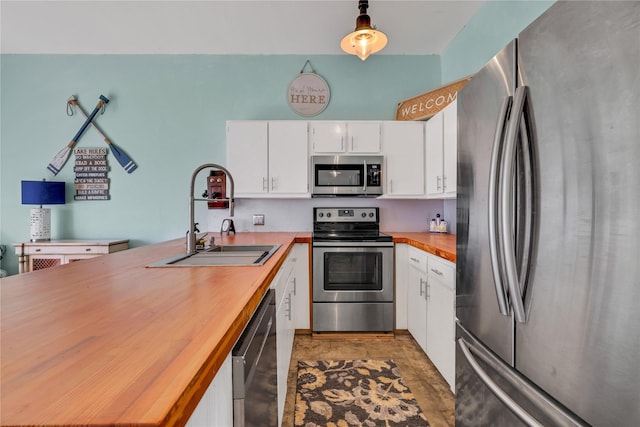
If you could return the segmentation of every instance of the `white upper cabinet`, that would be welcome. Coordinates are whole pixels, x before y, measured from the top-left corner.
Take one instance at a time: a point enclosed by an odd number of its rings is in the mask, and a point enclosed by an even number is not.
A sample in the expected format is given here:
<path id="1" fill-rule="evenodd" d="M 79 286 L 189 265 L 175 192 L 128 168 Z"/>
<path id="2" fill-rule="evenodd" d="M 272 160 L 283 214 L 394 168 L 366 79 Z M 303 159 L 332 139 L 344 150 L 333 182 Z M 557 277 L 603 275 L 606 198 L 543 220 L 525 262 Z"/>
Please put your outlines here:
<path id="1" fill-rule="evenodd" d="M 438 113 L 429 119 L 425 126 L 426 144 L 426 190 L 427 196 L 441 197 L 443 190 L 442 184 L 443 174 L 443 113 Z"/>
<path id="2" fill-rule="evenodd" d="M 444 153 L 444 175 L 443 184 L 445 197 L 456 197 L 457 193 L 457 100 L 455 100 L 444 109 L 443 137 Z"/>
<path id="3" fill-rule="evenodd" d="M 316 122 L 310 124 L 310 145 L 312 153 L 341 153 L 346 151 L 345 143 L 346 133 L 346 124 L 338 122 Z"/>
<path id="4" fill-rule="evenodd" d="M 233 121 L 227 123 L 227 139 L 226 143 L 227 155 L 226 167 L 233 177 L 235 186 L 235 196 L 262 194 L 267 191 L 268 167 L 268 144 L 267 121 Z"/>
<path id="5" fill-rule="evenodd" d="M 235 181 L 235 197 L 267 197 L 272 196 L 309 197 L 308 176 L 308 125 L 306 121 L 227 121 L 227 166 Z"/>
<path id="6" fill-rule="evenodd" d="M 424 142 L 424 122 L 398 122 L 383 122 L 382 135 L 383 152 L 386 160 L 386 168 L 384 169 L 386 186 L 384 195 L 388 197 L 415 197 L 424 196 L 425 191 L 424 186 L 425 181 L 424 172 L 425 147 Z"/>
<path id="7" fill-rule="evenodd" d="M 308 135 L 308 127 L 307 122 L 297 121 L 275 121 L 268 123 L 268 144 L 269 159 L 268 163 L 269 175 L 269 192 L 273 194 L 289 194 L 308 195 L 309 191 L 308 180 L 308 151 L 307 147 Z"/>
<path id="8" fill-rule="evenodd" d="M 380 123 L 372 122 L 364 123 L 354 122 L 352 123 L 348 123 L 347 148 L 349 152 L 356 153 L 379 153 L 381 150 L 381 136 Z"/>
<path id="9" fill-rule="evenodd" d="M 457 107 L 455 101 L 426 122 L 414 121 L 227 121 L 227 167 L 235 179 L 235 197 L 310 197 L 310 156 L 317 154 L 378 154 L 384 156 L 384 198 L 454 198 L 456 194 L 457 152 Z"/>
<path id="10" fill-rule="evenodd" d="M 431 198 L 455 198 L 457 191 L 457 103 L 455 100 L 431 118 L 426 124 L 426 197 Z"/>
<path id="11" fill-rule="evenodd" d="M 316 154 L 325 153 L 379 153 L 381 149 L 380 128 L 380 122 L 320 122 L 310 122 L 310 145 L 312 153 Z"/>

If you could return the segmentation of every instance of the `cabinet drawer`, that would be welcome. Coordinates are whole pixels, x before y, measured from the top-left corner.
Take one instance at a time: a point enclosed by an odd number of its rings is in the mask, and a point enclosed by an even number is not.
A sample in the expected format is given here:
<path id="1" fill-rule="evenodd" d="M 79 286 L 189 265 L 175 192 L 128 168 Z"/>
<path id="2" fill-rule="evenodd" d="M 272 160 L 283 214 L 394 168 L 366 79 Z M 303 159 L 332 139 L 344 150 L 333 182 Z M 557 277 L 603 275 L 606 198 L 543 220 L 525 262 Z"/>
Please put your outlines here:
<path id="1" fill-rule="evenodd" d="M 109 246 L 93 246 L 85 245 L 87 246 L 79 245 L 68 246 L 63 246 L 32 247 L 25 247 L 25 254 L 28 255 L 55 254 L 109 254 Z"/>
<path id="2" fill-rule="evenodd" d="M 409 265 L 423 272 L 427 273 L 428 257 L 427 253 L 411 246 L 408 249 L 408 261 Z"/>
<path id="3" fill-rule="evenodd" d="M 428 264 L 428 276 L 429 280 L 436 279 L 441 281 L 445 284 L 452 289 L 455 289 L 455 268 L 452 266 L 442 261 L 435 257 L 429 257 Z"/>
<path id="4" fill-rule="evenodd" d="M 285 297 L 286 289 L 291 274 L 295 265 L 290 255 L 285 261 L 273 280 L 270 288 L 274 288 L 276 292 L 276 299 L 275 303 L 278 310 Z"/>

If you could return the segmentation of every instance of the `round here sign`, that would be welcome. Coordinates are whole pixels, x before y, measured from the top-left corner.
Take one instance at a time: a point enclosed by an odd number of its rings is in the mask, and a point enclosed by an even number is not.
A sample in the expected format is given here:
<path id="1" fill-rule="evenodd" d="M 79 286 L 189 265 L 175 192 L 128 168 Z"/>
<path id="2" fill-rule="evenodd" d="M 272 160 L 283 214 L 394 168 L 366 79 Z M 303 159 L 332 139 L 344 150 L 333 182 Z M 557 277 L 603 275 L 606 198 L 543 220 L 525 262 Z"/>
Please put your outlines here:
<path id="1" fill-rule="evenodd" d="M 330 98 L 330 91 L 327 82 L 321 77 L 315 73 L 300 73 L 289 85 L 287 93 L 287 101 L 292 110 L 298 114 L 304 116 L 314 116 L 320 114 L 328 105 Z"/>

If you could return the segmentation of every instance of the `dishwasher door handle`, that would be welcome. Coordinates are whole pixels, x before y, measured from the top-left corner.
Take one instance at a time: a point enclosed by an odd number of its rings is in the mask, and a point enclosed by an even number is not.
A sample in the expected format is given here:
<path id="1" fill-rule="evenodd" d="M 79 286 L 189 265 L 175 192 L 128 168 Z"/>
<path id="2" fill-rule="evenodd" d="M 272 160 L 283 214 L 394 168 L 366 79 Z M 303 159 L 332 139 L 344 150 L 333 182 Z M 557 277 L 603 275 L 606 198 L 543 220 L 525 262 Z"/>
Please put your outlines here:
<path id="1" fill-rule="evenodd" d="M 254 370 L 257 366 L 261 358 L 262 353 L 265 347 L 267 340 L 269 337 L 269 333 L 271 330 L 273 323 L 273 318 L 270 318 L 267 327 L 267 332 L 264 337 L 263 339 L 258 353 L 251 369 Z M 252 371 L 249 375 L 249 379 L 253 377 L 253 372 Z"/>

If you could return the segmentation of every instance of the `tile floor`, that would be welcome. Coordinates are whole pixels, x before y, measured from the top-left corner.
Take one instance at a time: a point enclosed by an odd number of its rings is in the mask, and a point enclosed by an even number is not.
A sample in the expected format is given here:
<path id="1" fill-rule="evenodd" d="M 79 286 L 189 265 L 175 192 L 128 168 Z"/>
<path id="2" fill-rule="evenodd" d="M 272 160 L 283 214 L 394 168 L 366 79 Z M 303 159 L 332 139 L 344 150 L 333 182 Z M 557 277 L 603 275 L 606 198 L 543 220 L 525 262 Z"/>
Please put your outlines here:
<path id="1" fill-rule="evenodd" d="M 293 422 L 297 368 L 297 360 L 360 359 L 393 359 L 398 366 L 402 375 L 432 427 L 454 427 L 454 396 L 446 382 L 431 362 L 410 335 L 398 335 L 393 338 L 313 338 L 309 335 L 295 335 L 294 344 L 288 380 L 288 393 L 286 399 L 282 427 L 293 427 Z"/>

